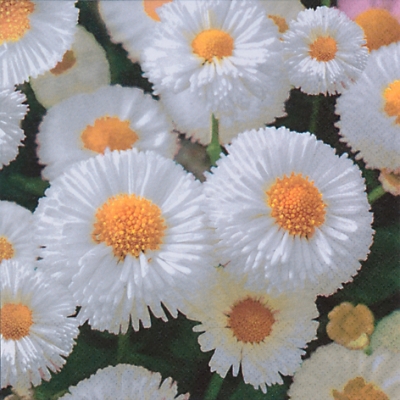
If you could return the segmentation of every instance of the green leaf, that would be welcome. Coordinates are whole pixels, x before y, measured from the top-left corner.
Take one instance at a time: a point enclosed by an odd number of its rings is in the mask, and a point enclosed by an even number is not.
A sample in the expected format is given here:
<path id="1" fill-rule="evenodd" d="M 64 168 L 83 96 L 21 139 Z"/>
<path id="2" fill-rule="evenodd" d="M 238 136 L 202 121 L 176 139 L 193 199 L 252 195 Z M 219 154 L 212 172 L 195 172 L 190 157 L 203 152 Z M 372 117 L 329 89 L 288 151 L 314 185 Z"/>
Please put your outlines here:
<path id="1" fill-rule="evenodd" d="M 238 387 L 234 394 L 228 400 L 242 400 L 246 399 L 257 400 L 284 400 L 287 398 L 286 393 L 288 389 L 289 384 L 288 383 L 281 385 L 273 385 L 267 387 L 267 393 L 265 394 L 260 390 L 256 390 L 250 385 L 241 382 Z"/>

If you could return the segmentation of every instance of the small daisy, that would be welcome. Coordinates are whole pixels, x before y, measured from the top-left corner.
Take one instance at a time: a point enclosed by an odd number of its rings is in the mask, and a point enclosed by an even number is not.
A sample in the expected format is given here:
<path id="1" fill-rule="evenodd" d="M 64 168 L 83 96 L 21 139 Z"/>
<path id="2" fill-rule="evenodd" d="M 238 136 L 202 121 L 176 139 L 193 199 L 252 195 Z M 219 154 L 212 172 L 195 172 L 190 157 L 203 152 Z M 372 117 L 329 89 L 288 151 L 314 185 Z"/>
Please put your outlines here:
<path id="1" fill-rule="evenodd" d="M 263 0 L 259 2 L 263 7 L 267 13 L 267 17 L 271 19 L 277 26 L 280 33 L 283 34 L 289 27 L 289 22 L 296 19 L 299 12 L 303 11 L 305 8 L 300 0 Z"/>
<path id="2" fill-rule="evenodd" d="M 294 376 L 294 381 L 289 390 L 289 396 L 291 400 L 354 400 L 358 399 L 367 400 L 400 400 L 400 357 L 387 352 L 377 352 L 368 357 L 363 351 L 353 351 L 336 344 L 319 347 L 309 359 L 305 360 L 302 366 Z"/>
<path id="3" fill-rule="evenodd" d="M 224 378 L 232 366 L 233 376 L 237 376 L 241 368 L 244 381 L 267 393 L 266 385 L 283 384 L 281 375 L 292 375 L 299 366 L 307 343 L 315 338 L 318 324 L 314 319 L 319 315 L 313 297 L 304 293 L 290 294 L 278 294 L 270 290 L 255 291 L 244 287 L 243 282 L 232 278 L 224 268 L 218 268 L 215 273 L 209 276 L 209 280 L 194 308 L 187 313 L 188 318 L 202 322 L 193 328 L 195 332 L 205 332 L 198 337 L 202 352 L 215 350 L 210 362 L 211 371 L 215 371 Z"/>
<path id="4" fill-rule="evenodd" d="M 87 320 L 94 329 L 105 330 L 115 333 L 126 332 L 130 323 L 138 331 L 140 320 L 145 328 L 151 325 L 148 307 L 157 318 L 167 319 L 162 303 L 174 318 L 200 282 L 207 269 L 211 268 L 210 251 L 211 240 L 201 207 L 204 200 L 201 183 L 171 160 L 152 152 L 138 152 L 134 149 L 123 152 L 109 152 L 76 164 L 52 183 L 35 211 L 38 227 L 37 241 L 42 247 L 40 264 L 45 271 L 67 285 L 72 281 L 69 287 L 81 309 L 78 317 L 82 323 Z"/>
<path id="5" fill-rule="evenodd" d="M 235 123 L 252 125 L 255 117 L 259 126 L 264 123 L 272 122 L 275 117 L 283 114 L 283 102 L 288 96 L 290 87 L 284 69 L 278 30 L 274 23 L 265 17 L 265 13 L 259 2 L 236 0 L 231 1 L 205 0 L 200 2 L 175 0 L 159 9 L 161 21 L 157 26 L 152 44 L 145 49 L 143 67 L 145 74 L 154 85 L 155 92 L 160 94 L 166 108 L 180 131 L 184 132 L 205 144 L 210 142 L 210 124 L 212 112 L 227 130 L 233 126 L 236 131 Z M 268 112 L 264 120 L 261 113 L 269 107 L 277 108 L 276 115 L 271 116 Z M 195 124 L 191 126 L 190 119 L 195 119 Z M 182 112 L 181 105 L 186 105 Z M 246 119 L 247 112 L 251 115 Z M 282 99 L 282 90 L 285 92 Z"/>
<path id="6" fill-rule="evenodd" d="M 33 242 L 33 220 L 32 213 L 28 210 L 14 203 L 6 201 L 0 201 L 0 261 L 11 259 L 18 261 L 22 263 L 31 262 L 35 261 L 35 248 Z"/>
<path id="7" fill-rule="evenodd" d="M 354 152 L 358 152 L 356 157 L 365 161 L 367 168 L 374 168 L 394 170 L 400 168 L 400 43 L 385 46 L 371 53 L 367 66 L 360 79 L 345 93 L 337 100 L 336 113 L 341 116 L 337 124 L 344 141 L 351 147 Z"/>
<path id="8" fill-rule="evenodd" d="M 78 10 L 75 6 L 75 1 L 57 1 L 11 0 L 0 0 L 0 87 L 10 86 L 24 82 L 30 77 L 34 77 L 52 68 L 62 59 L 63 55 L 71 46 L 76 28 L 78 16 Z"/>
<path id="9" fill-rule="evenodd" d="M 164 4 L 171 2 L 173 0 L 157 0 L 121 1 L 115 1 L 103 0 L 99 2 L 99 8 L 100 14 L 103 19 L 110 34 L 112 42 L 121 43 L 127 51 L 131 61 L 136 62 L 140 60 L 143 49 L 148 45 L 152 38 L 154 31 L 160 19 L 158 12 L 159 8 Z"/>
<path id="10" fill-rule="evenodd" d="M 400 2 L 397 0 L 338 0 L 337 5 L 340 10 L 344 12 L 360 26 L 364 31 L 369 51 L 375 50 L 383 46 L 400 41 Z"/>
<path id="11" fill-rule="evenodd" d="M 172 125 L 159 103 L 149 95 L 136 88 L 117 86 L 106 86 L 91 94 L 80 94 L 63 101 L 50 109 L 39 128 L 39 132 L 37 136 L 39 161 L 46 166 L 42 173 L 44 178 L 51 180 L 58 176 L 67 168 L 75 162 L 87 159 L 103 152 L 108 148 L 112 150 L 125 150 L 134 147 L 140 150 L 153 150 L 171 159 L 177 151 L 177 135 L 172 132 Z"/>
<path id="12" fill-rule="evenodd" d="M 0 88 L 0 169 L 1 169 L 15 159 L 18 153 L 18 147 L 22 145 L 22 141 L 25 137 L 23 130 L 20 127 L 21 122 L 24 118 L 28 110 L 28 106 L 22 103 L 27 101 L 25 95 L 18 91 L 15 91 L 13 86 L 12 88 Z"/>
<path id="13" fill-rule="evenodd" d="M 119 364 L 116 366 L 110 366 L 103 369 L 99 370 L 89 378 L 82 381 L 76 386 L 69 388 L 69 393 L 60 398 L 60 400 L 84 400 L 88 399 L 97 400 L 120 399 L 130 399 L 151 400 L 155 399 L 170 400 L 189 400 L 189 394 L 181 395 L 178 396 L 177 384 L 169 377 L 163 381 L 160 373 L 150 371 L 142 367 L 126 364 Z"/>
<path id="14" fill-rule="evenodd" d="M 293 85 L 308 94 L 333 94 L 340 93 L 359 77 L 367 62 L 368 51 L 364 46 L 363 30 L 343 13 L 336 9 L 318 6 L 316 10 L 308 9 L 299 13 L 296 21 L 292 21 L 289 26 L 289 30 L 284 34 L 284 48 L 289 79 Z"/>
<path id="15" fill-rule="evenodd" d="M 400 310 L 396 310 L 390 314 L 379 321 L 371 338 L 371 342 L 370 346 L 373 352 L 374 351 L 380 348 L 383 348 L 391 352 L 400 354 Z"/>
<path id="16" fill-rule="evenodd" d="M 51 376 L 50 371 L 58 372 L 66 362 L 65 358 L 70 354 L 79 331 L 76 319 L 68 316 L 75 314 L 75 306 L 71 296 L 65 289 L 40 273 L 14 260 L 5 260 L 0 264 L 1 278 L 1 377 L 1 388 L 11 385 L 17 389 L 24 389 L 39 385 L 42 380 L 49 380 Z"/>
<path id="17" fill-rule="evenodd" d="M 206 179 L 205 190 L 207 201 L 207 213 L 220 241 L 222 264 L 228 263 L 233 272 L 239 275 L 249 273 L 249 284 L 259 286 L 266 281 L 280 291 L 304 288 L 316 294 L 331 294 L 341 287 L 341 283 L 349 281 L 361 266 L 359 260 L 365 260 L 372 242 L 372 216 L 365 191 L 364 181 L 358 168 L 345 154 L 338 158 L 333 149 L 308 133 L 301 134 L 282 128 L 267 128 L 240 134 L 227 149 L 229 155 L 221 158 Z"/>
<path id="18" fill-rule="evenodd" d="M 98 44 L 93 35 L 80 26 L 78 26 L 76 31 L 72 48 L 66 51 L 61 61 L 53 68 L 47 72 L 30 81 L 36 97 L 44 107 L 48 108 L 61 101 L 79 93 L 90 93 L 101 87 L 110 83 L 110 77 L 109 66 L 104 49 Z"/>

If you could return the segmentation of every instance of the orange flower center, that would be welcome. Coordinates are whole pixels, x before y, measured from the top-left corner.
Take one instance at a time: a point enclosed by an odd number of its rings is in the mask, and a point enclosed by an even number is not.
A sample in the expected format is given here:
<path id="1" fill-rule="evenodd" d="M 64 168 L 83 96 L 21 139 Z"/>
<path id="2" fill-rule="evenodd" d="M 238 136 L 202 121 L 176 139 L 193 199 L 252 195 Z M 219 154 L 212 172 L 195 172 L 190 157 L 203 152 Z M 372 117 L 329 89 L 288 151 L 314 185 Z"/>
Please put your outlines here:
<path id="1" fill-rule="evenodd" d="M 12 245 L 8 240 L 6 237 L 2 236 L 0 238 L 0 262 L 4 260 L 10 259 L 14 256 L 15 252 L 15 251 Z"/>
<path id="2" fill-rule="evenodd" d="M 340 392 L 336 390 L 332 391 L 333 398 L 336 400 L 389 400 L 389 397 L 378 387 L 371 383 L 366 383 L 362 377 L 356 377 L 348 382 L 345 386 L 343 392 Z"/>
<path id="3" fill-rule="evenodd" d="M 216 29 L 209 29 L 201 32 L 196 36 L 192 42 L 192 48 L 194 53 L 203 58 L 210 63 L 213 59 L 213 57 L 217 57 L 219 59 L 232 55 L 234 47 L 234 41 L 232 37 L 227 33 L 223 31 Z"/>
<path id="4" fill-rule="evenodd" d="M 34 9 L 35 5 L 29 0 L 0 0 L 0 46 L 5 42 L 16 41 L 20 40 L 30 28 L 30 22 L 29 18 Z"/>
<path id="5" fill-rule="evenodd" d="M 269 17 L 275 24 L 277 26 L 280 33 L 284 33 L 289 27 L 286 21 L 286 19 L 278 15 L 268 15 L 268 19 Z"/>
<path id="6" fill-rule="evenodd" d="M 388 45 L 394 42 L 400 41 L 400 24 L 395 17 L 390 14 L 390 12 L 384 9 L 376 9 L 372 8 L 365 11 L 358 15 L 355 19 L 355 21 L 364 31 L 365 38 L 367 42 L 367 46 L 370 51 L 375 50 L 385 45 Z"/>
<path id="7" fill-rule="evenodd" d="M 1 308 L 0 313 L 0 332 L 5 340 L 18 340 L 28 335 L 31 327 L 33 323 L 32 315 L 32 311 L 26 306 L 22 304 L 17 304 L 7 303 Z"/>
<path id="8" fill-rule="evenodd" d="M 143 0 L 143 7 L 146 14 L 151 18 L 156 21 L 160 21 L 160 18 L 156 10 L 163 5 L 167 3 L 172 2 L 172 0 Z"/>
<path id="9" fill-rule="evenodd" d="M 58 62 L 54 68 L 49 71 L 53 74 L 57 76 L 62 74 L 73 67 L 76 63 L 76 58 L 74 52 L 71 50 L 67 50 L 64 54 L 63 59 L 59 62 Z"/>
<path id="10" fill-rule="evenodd" d="M 94 228 L 92 234 L 93 240 L 97 243 L 103 242 L 108 246 L 112 246 L 114 255 L 121 261 L 129 254 L 136 257 L 148 250 L 154 250 L 158 249 L 162 242 L 166 226 L 159 207 L 151 202 L 151 201 L 133 194 L 122 194 L 110 198 L 100 207 L 96 210 Z"/>
<path id="11" fill-rule="evenodd" d="M 130 128 L 130 121 L 122 121 L 117 117 L 109 117 L 107 116 L 96 119 L 93 126 L 87 126 L 80 136 L 85 148 L 98 153 L 104 153 L 105 149 L 108 148 L 112 151 L 115 150 L 125 150 L 131 148 L 138 139 L 137 133 Z"/>
<path id="12" fill-rule="evenodd" d="M 324 37 L 325 36 L 320 36 L 310 45 L 309 52 L 310 56 L 318 61 L 323 62 L 327 62 L 331 60 L 335 57 L 337 50 L 337 44 L 336 40 L 328 36 Z"/>
<path id="13" fill-rule="evenodd" d="M 388 85 L 383 92 L 383 96 L 385 101 L 384 110 L 388 116 L 392 117 L 396 117 L 395 123 L 400 125 L 400 80 L 395 80 Z"/>
<path id="14" fill-rule="evenodd" d="M 268 205 L 271 207 L 271 215 L 279 225 L 293 235 L 311 237 L 315 231 L 315 227 L 322 225 L 325 220 L 325 204 L 322 200 L 322 195 L 314 185 L 313 182 L 308 180 L 308 177 L 303 178 L 302 174 L 295 175 L 292 173 L 290 177 L 285 176 L 281 179 L 277 178 L 268 191 L 266 192 Z"/>
<path id="15" fill-rule="evenodd" d="M 249 297 L 236 303 L 232 308 L 228 316 L 228 326 L 232 331 L 237 340 L 246 343 L 258 343 L 264 340 L 271 333 L 273 325 L 275 321 L 273 314 L 270 309 L 263 304 L 258 300 Z"/>
<path id="16" fill-rule="evenodd" d="M 327 333 L 329 337 L 337 343 L 342 345 L 350 349 L 364 349 L 369 343 L 369 336 L 374 332 L 374 316 L 367 306 L 360 304 L 354 307 L 351 303 L 345 302 L 337 306 L 328 314 L 329 322 L 327 325 Z"/>

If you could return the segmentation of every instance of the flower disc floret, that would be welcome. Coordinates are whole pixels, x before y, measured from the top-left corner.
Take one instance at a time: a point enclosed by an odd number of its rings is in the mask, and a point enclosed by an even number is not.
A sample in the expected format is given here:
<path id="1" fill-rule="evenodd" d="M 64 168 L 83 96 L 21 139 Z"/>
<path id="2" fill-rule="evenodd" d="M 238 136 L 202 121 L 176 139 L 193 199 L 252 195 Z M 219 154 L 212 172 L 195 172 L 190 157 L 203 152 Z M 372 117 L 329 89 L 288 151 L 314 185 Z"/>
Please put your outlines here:
<path id="1" fill-rule="evenodd" d="M 145 12 L 149 17 L 155 21 L 160 21 L 160 18 L 157 12 L 157 9 L 163 5 L 168 3 L 172 1 L 173 0 L 142 0 L 143 8 Z"/>
<path id="2" fill-rule="evenodd" d="M 32 312 L 26 305 L 20 304 L 7 303 L 2 306 L 0 310 L 0 333 L 5 340 L 19 340 L 28 335 L 33 322 L 32 316 Z"/>
<path id="3" fill-rule="evenodd" d="M 395 122 L 396 124 L 400 125 L 400 79 L 392 82 L 385 88 L 383 94 L 385 101 L 384 109 L 386 113 L 389 117 L 396 117 Z"/>
<path id="4" fill-rule="evenodd" d="M 357 377 L 350 380 L 345 386 L 342 393 L 335 389 L 332 392 L 333 400 L 390 400 L 388 396 L 379 388 L 378 388 L 372 383 L 366 383 L 363 377 Z"/>
<path id="5" fill-rule="evenodd" d="M 134 195 L 123 194 L 111 198 L 98 209 L 95 216 L 96 220 L 92 234 L 93 239 L 96 243 L 105 242 L 106 245 L 112 247 L 115 256 L 122 261 L 129 254 L 137 258 L 148 250 L 156 250 L 160 247 L 166 226 L 159 207 L 148 200 Z"/>
<path id="6" fill-rule="evenodd" d="M 337 44 L 336 40 L 331 37 L 319 36 L 315 41 L 310 44 L 309 51 L 310 56 L 318 61 L 326 62 L 330 61 L 335 58 L 337 51 Z"/>
<path id="7" fill-rule="evenodd" d="M 234 47 L 234 40 L 228 33 L 218 29 L 209 29 L 201 32 L 193 39 L 192 44 L 192 48 L 194 53 L 203 58 L 210 63 L 214 57 L 221 59 L 232 55 Z"/>
<path id="8" fill-rule="evenodd" d="M 15 252 L 14 248 L 12 244 L 6 237 L 2 236 L 0 238 L 0 262 L 6 259 L 10 259 L 14 256 Z"/>
<path id="9" fill-rule="evenodd" d="M 64 73 L 73 67 L 76 63 L 76 57 L 73 51 L 71 50 L 67 50 L 63 56 L 62 60 L 56 64 L 56 66 L 49 71 L 54 75 L 60 75 Z"/>

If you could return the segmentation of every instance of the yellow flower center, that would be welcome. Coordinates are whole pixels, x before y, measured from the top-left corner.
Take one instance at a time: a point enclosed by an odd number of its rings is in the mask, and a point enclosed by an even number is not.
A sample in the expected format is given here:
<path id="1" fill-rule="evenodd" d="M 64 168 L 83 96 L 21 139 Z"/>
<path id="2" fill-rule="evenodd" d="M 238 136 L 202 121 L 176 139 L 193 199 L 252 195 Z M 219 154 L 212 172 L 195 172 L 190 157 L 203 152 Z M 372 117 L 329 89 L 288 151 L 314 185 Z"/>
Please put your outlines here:
<path id="1" fill-rule="evenodd" d="M 234 41 L 232 37 L 227 33 L 218 29 L 209 29 L 201 32 L 196 36 L 192 42 L 192 48 L 194 53 L 203 58 L 207 61 L 211 62 L 215 56 L 220 59 L 224 57 L 231 56 L 233 52 L 234 46 Z"/>
<path id="2" fill-rule="evenodd" d="M 53 74 L 57 76 L 62 74 L 73 67 L 76 63 L 76 58 L 74 52 L 71 50 L 67 50 L 64 54 L 63 59 L 59 62 L 58 62 L 54 68 L 49 71 Z"/>
<path id="3" fill-rule="evenodd" d="M 159 207 L 151 202 L 151 201 L 133 194 L 121 194 L 117 196 L 109 198 L 102 206 L 97 209 L 95 216 L 96 220 L 92 234 L 93 240 L 97 243 L 103 242 L 108 246 L 112 246 L 114 255 L 121 261 L 129 254 L 136 257 L 148 250 L 154 250 L 158 249 L 162 242 L 166 226 Z"/>
<path id="4" fill-rule="evenodd" d="M 395 116 L 396 118 L 395 123 L 400 125 L 400 80 L 395 80 L 388 85 L 385 89 L 383 93 L 384 99 L 385 101 L 384 110 L 388 116 L 392 117 Z"/>
<path id="5" fill-rule="evenodd" d="M 138 139 L 138 134 L 129 127 L 130 123 L 128 120 L 122 121 L 117 117 L 107 117 L 109 116 L 96 119 L 93 126 L 88 125 L 82 133 L 81 138 L 85 148 L 100 153 L 104 153 L 105 149 L 108 148 L 112 151 L 115 150 L 125 150 L 131 148 Z"/>
<path id="6" fill-rule="evenodd" d="M 167 3 L 172 2 L 172 0 L 143 0 L 143 7 L 146 14 L 151 18 L 156 21 L 160 21 L 160 17 L 157 13 L 156 9 Z"/>
<path id="7" fill-rule="evenodd" d="M 271 333 L 273 325 L 275 321 L 273 314 L 270 309 L 263 304 L 258 300 L 249 297 L 236 303 L 232 308 L 228 316 L 228 322 L 227 326 L 232 329 L 233 333 L 237 340 L 246 343 L 258 343 L 264 340 Z"/>
<path id="8" fill-rule="evenodd" d="M 26 306 L 22 304 L 17 304 L 7 303 L 1 308 L 0 313 L 0 332 L 5 340 L 18 340 L 28 335 L 31 327 L 33 323 L 32 315 L 32 311 Z"/>
<path id="9" fill-rule="evenodd" d="M 29 0 L 0 0 L 0 46 L 5 42 L 16 41 L 20 40 L 30 28 L 30 23 L 29 16 L 34 10 L 34 4 Z"/>
<path id="10" fill-rule="evenodd" d="M 389 397 L 378 387 L 371 383 L 366 383 L 362 377 L 356 377 L 348 382 L 345 386 L 343 392 L 340 392 L 336 390 L 332 390 L 333 399 L 338 400 L 389 400 Z"/>
<path id="11" fill-rule="evenodd" d="M 388 45 L 394 42 L 400 41 L 400 24 L 395 17 L 390 14 L 390 12 L 384 9 L 372 9 L 374 8 L 364 11 L 355 18 L 355 21 L 364 31 L 365 38 L 367 42 L 367 46 L 370 51 L 375 50 L 385 45 Z"/>
<path id="12" fill-rule="evenodd" d="M 269 17 L 275 24 L 277 26 L 280 33 L 284 33 L 289 27 L 286 21 L 286 19 L 278 15 L 268 15 L 268 19 Z"/>
<path id="13" fill-rule="evenodd" d="M 390 193 L 396 196 L 400 196 L 400 168 L 394 171 L 386 169 L 381 169 L 380 175 L 379 178 L 385 191 Z"/>
<path id="14" fill-rule="evenodd" d="M 354 307 L 351 303 L 343 302 L 332 310 L 328 315 L 329 321 L 326 328 L 328 336 L 337 343 L 342 345 L 350 349 L 361 349 L 366 347 L 369 343 L 369 336 L 374 332 L 374 316 L 367 306 L 360 304 Z"/>
<path id="15" fill-rule="evenodd" d="M 293 235 L 311 237 L 315 231 L 315 227 L 322 225 L 325 220 L 325 209 L 326 205 L 322 200 L 322 195 L 314 185 L 313 181 L 309 181 L 308 177 L 303 178 L 302 174 L 295 175 L 292 173 L 290 177 L 285 176 L 281 179 L 277 178 L 268 191 L 266 192 L 268 205 L 271 207 L 271 215 L 279 225 Z"/>
<path id="16" fill-rule="evenodd" d="M 310 56 L 318 61 L 323 62 L 327 62 L 331 60 L 335 57 L 337 50 L 337 44 L 336 40 L 328 36 L 320 36 L 310 45 L 309 52 Z"/>
<path id="17" fill-rule="evenodd" d="M 6 237 L 2 236 L 0 238 L 0 262 L 4 260 L 10 259 L 14 256 L 15 252 L 15 251 L 12 245 L 8 240 Z"/>

